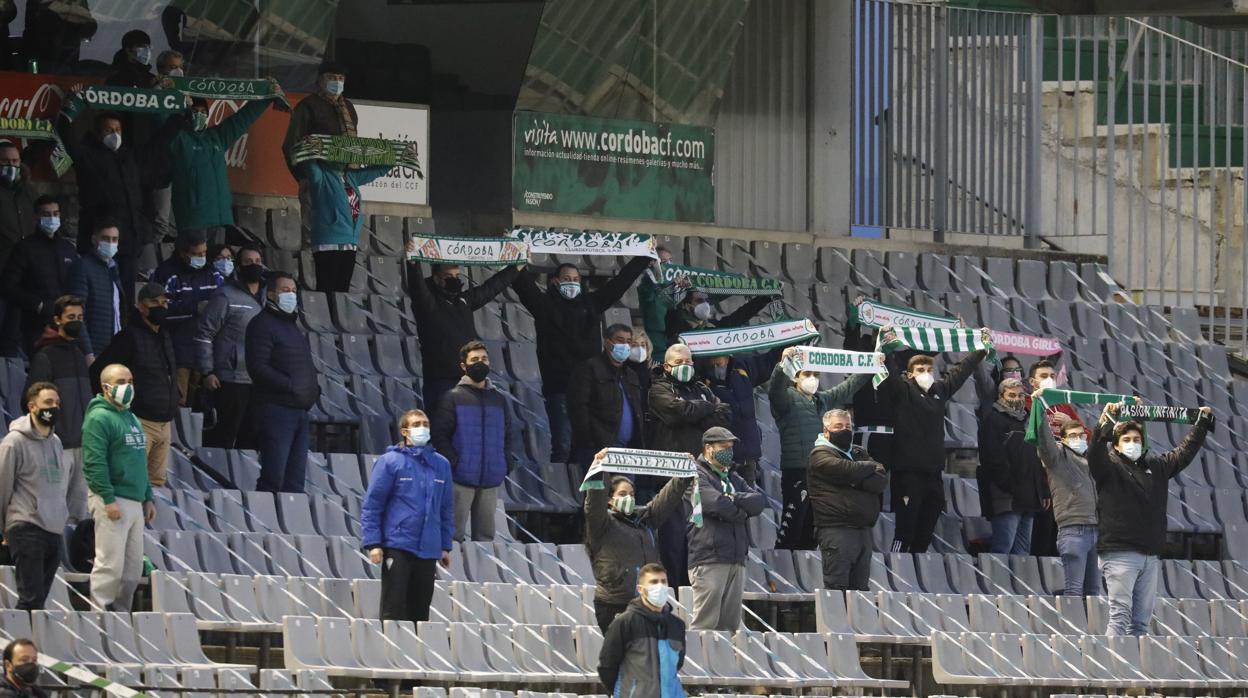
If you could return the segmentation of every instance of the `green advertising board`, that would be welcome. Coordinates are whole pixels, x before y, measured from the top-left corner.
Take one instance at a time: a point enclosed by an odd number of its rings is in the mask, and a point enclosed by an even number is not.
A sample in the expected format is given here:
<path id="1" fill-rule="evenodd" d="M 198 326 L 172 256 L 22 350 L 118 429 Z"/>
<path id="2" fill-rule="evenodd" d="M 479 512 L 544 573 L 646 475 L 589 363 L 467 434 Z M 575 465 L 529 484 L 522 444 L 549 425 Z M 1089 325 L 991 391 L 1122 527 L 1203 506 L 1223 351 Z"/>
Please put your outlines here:
<path id="1" fill-rule="evenodd" d="M 653 219 L 692 222 L 714 222 L 714 188 L 712 179 L 714 156 L 714 128 L 521 111 L 515 114 L 513 141 L 513 207 L 517 210 L 596 215 L 622 218 Z"/>

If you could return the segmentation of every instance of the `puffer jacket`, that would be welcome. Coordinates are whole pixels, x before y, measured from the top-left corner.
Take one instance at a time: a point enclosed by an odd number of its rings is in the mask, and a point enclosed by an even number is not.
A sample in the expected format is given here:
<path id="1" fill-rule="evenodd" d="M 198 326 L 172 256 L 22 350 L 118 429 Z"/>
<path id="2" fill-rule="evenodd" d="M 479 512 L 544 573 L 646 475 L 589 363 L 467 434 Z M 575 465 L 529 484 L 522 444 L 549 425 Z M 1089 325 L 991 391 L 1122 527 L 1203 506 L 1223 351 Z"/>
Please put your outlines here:
<path id="1" fill-rule="evenodd" d="M 246 327 L 263 310 L 263 301 L 250 293 L 243 283 L 231 280 L 211 295 L 197 325 L 195 335 L 196 367 L 203 375 L 214 374 L 223 382 L 239 384 L 251 384 L 251 379 L 247 370 L 245 344 Z"/>
<path id="2" fill-rule="evenodd" d="M 157 333 L 145 323 L 137 308 L 132 310 L 128 326 L 116 335 L 106 351 L 98 356 L 91 368 L 93 386 L 98 390 L 100 383 L 100 372 L 110 364 L 119 363 L 128 367 L 133 374 L 134 398 L 129 410 L 140 419 L 156 422 L 169 422 L 176 416 L 180 397 L 176 376 L 176 364 L 171 337 L 163 328 Z"/>
<path id="3" fill-rule="evenodd" d="M 699 490 L 703 514 L 703 526 L 699 528 L 690 523 L 688 527 L 688 568 L 709 564 L 744 564 L 749 550 L 748 519 L 761 513 L 766 507 L 766 496 L 748 485 L 740 476 L 734 473 L 723 477 L 700 456 L 697 460 Z M 692 503 L 686 509 L 692 512 Z M 691 502 L 691 493 L 686 498 Z"/>
<path id="4" fill-rule="evenodd" d="M 709 388 L 695 381 L 682 383 L 675 380 L 660 367 L 655 367 L 649 392 L 646 422 L 647 447 L 654 450 L 672 451 L 696 455 L 702 452 L 702 436 L 706 429 L 715 426 L 730 427 L 732 417 L 731 408 L 717 399 Z"/>
<path id="5" fill-rule="evenodd" d="M 678 674 L 685 657 L 685 623 L 672 612 L 670 604 L 659 611 L 653 611 L 644 604 L 640 598 L 635 598 L 613 622 L 605 634 L 599 660 L 598 675 L 609 695 L 619 698 L 685 698 Z"/>
<path id="6" fill-rule="evenodd" d="M 64 339 L 55 329 L 47 328 L 44 334 L 36 344 L 36 352 L 32 358 L 27 378 L 26 388 L 36 382 L 50 382 L 57 386 L 61 408 L 60 416 L 56 424 L 56 431 L 65 449 L 80 448 L 82 440 L 82 426 L 87 406 L 94 396 L 88 367 L 85 356 L 78 343 Z"/>
<path id="7" fill-rule="evenodd" d="M 720 401 L 730 406 L 732 417 L 730 430 L 739 440 L 735 448 L 735 456 L 739 462 L 759 459 L 762 454 L 762 437 L 755 410 L 755 389 L 768 381 L 770 374 L 769 367 L 775 363 L 775 351 L 761 354 L 740 354 L 730 357 L 725 378 L 721 381 L 715 377 L 708 366 L 702 367 L 700 382 L 707 386 Z"/>
<path id="8" fill-rule="evenodd" d="M 422 559 L 439 559 L 442 552 L 451 550 L 454 530 L 454 502 L 450 462 L 430 446 L 391 446 L 374 464 L 368 490 L 363 500 L 361 512 L 362 548 L 366 550 L 376 547 L 400 549 Z"/>
<path id="9" fill-rule="evenodd" d="M 604 477 L 604 488 L 587 490 L 584 505 L 586 524 L 585 544 L 592 563 L 596 585 L 595 600 L 612 604 L 625 604 L 636 595 L 637 573 L 644 564 L 661 562 L 656 543 L 656 531 L 668 517 L 683 512 L 683 496 L 692 479 L 671 479 L 646 506 L 636 508 L 632 515 L 624 515 L 608 507 L 611 495 L 609 487 L 610 473 Z"/>
<path id="10" fill-rule="evenodd" d="M 476 388 L 466 376 L 443 396 L 432 425 L 432 441 L 436 450 L 450 461 L 454 483 L 474 488 L 493 488 L 502 484 L 509 470 L 506 449 L 511 428 L 511 418 L 505 402 L 506 398 L 487 379 L 484 389 Z"/>
<path id="11" fill-rule="evenodd" d="M 162 331 L 168 332 L 172 339 L 178 368 L 192 368 L 196 365 L 197 353 L 195 338 L 199 322 L 199 306 L 210 298 L 224 283 L 224 278 L 210 263 L 199 269 L 194 269 L 179 256 L 174 255 L 161 262 L 152 274 L 151 280 L 164 286 L 169 295 L 168 315 L 162 326 Z"/>
<path id="12" fill-rule="evenodd" d="M 308 339 L 296 324 L 296 314 L 285 314 L 270 303 L 248 323 L 245 335 L 245 361 L 252 383 L 251 400 L 255 403 L 268 403 L 295 409 L 310 409 L 320 396 L 320 387 Z"/>
<path id="13" fill-rule="evenodd" d="M 875 525 L 881 509 L 882 495 L 888 483 L 888 475 L 880 470 L 880 464 L 870 459 L 867 451 L 859 446 L 851 446 L 848 454 L 837 449 L 822 433 L 810 454 L 807 482 L 809 496 L 811 500 L 815 527 L 828 527 L 870 528 Z"/>
<path id="14" fill-rule="evenodd" d="M 812 397 L 801 392 L 785 372 L 781 362 L 776 364 L 772 372 L 769 386 L 770 408 L 779 432 L 781 444 L 781 469 L 803 470 L 807 468 L 810 451 L 823 428 L 822 416 L 829 410 L 851 404 L 856 393 L 871 377 L 867 374 L 853 374 L 831 389 L 816 392 Z"/>
<path id="15" fill-rule="evenodd" d="M 117 264 L 111 260 L 104 260 L 93 251 L 79 257 L 71 264 L 69 275 L 69 293 L 83 299 L 85 303 L 83 333 L 80 340 L 86 353 L 101 354 L 106 350 L 119 328 L 116 321 L 125 316 L 118 304 L 124 301 Z"/>

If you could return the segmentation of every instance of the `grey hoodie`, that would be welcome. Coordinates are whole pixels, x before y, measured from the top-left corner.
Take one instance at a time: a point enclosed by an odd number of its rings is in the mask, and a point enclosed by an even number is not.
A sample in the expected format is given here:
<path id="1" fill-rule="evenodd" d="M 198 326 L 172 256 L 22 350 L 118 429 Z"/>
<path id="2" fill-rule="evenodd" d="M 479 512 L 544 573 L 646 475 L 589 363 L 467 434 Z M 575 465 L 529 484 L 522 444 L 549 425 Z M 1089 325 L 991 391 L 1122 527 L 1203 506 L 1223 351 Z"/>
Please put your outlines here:
<path id="1" fill-rule="evenodd" d="M 1055 520 L 1059 528 L 1076 525 L 1097 525 L 1097 488 L 1089 469 L 1086 458 L 1077 454 L 1067 446 L 1060 444 L 1046 429 L 1037 436 L 1037 450 L 1048 477 Z"/>
<path id="2" fill-rule="evenodd" d="M 51 533 L 61 534 L 69 520 L 77 521 L 87 519 L 87 485 L 79 464 L 68 463 L 63 456 L 62 444 L 54 432 L 45 437 L 39 434 L 32 423 L 32 418 L 28 414 L 11 421 L 8 434 L 0 441 L 0 530 L 6 531 L 17 523 L 31 523 Z"/>

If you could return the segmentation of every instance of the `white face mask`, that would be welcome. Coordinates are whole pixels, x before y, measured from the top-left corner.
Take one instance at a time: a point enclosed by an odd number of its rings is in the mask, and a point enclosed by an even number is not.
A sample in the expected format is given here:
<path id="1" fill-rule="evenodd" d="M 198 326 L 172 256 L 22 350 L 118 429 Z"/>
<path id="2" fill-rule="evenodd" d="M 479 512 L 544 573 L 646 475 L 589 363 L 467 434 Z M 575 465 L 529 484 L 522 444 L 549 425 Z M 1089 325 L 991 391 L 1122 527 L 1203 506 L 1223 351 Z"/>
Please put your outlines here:
<path id="1" fill-rule="evenodd" d="M 184 70 L 181 68 L 173 68 L 168 71 L 167 75 L 171 77 L 184 77 Z"/>
<path id="2" fill-rule="evenodd" d="M 1065 443 L 1071 450 L 1080 455 L 1082 455 L 1087 451 L 1088 445 L 1086 438 L 1080 437 L 1076 438 L 1072 438 L 1065 441 Z"/>
<path id="3" fill-rule="evenodd" d="M 920 373 L 915 375 L 915 381 L 918 386 L 925 391 L 929 390 L 931 388 L 935 381 L 933 374 L 929 373 Z"/>
<path id="4" fill-rule="evenodd" d="M 661 608 L 665 606 L 669 599 L 669 589 L 667 585 L 663 584 L 653 584 L 643 589 L 647 600 L 653 607 Z"/>
<path id="5" fill-rule="evenodd" d="M 1133 462 L 1138 460 L 1142 455 L 1142 444 L 1138 442 L 1130 442 L 1119 447 L 1120 452 L 1124 457 Z"/>
<path id="6" fill-rule="evenodd" d="M 695 318 L 701 321 L 704 321 L 710 318 L 712 313 L 712 308 L 709 302 L 703 301 L 695 306 L 693 310 L 693 314 Z"/>
<path id="7" fill-rule="evenodd" d="M 636 363 L 640 363 L 645 361 L 647 357 L 646 347 L 642 346 L 634 346 L 630 348 L 629 357 L 629 361 Z"/>
<path id="8" fill-rule="evenodd" d="M 574 299 L 580 295 L 581 291 L 581 286 L 579 282 L 563 282 L 559 284 L 559 291 L 562 296 L 570 300 Z"/>
<path id="9" fill-rule="evenodd" d="M 413 446 L 424 446 L 429 442 L 431 435 L 429 427 L 423 426 L 409 428 L 406 432 L 407 438 Z"/>
<path id="10" fill-rule="evenodd" d="M 193 269 L 200 269 L 206 266 L 207 260 L 206 256 L 191 256 L 188 260 L 189 266 Z"/>
<path id="11" fill-rule="evenodd" d="M 112 151 L 117 151 L 122 143 L 122 134 L 115 132 L 111 132 L 102 137 L 102 143 Z"/>
<path id="12" fill-rule="evenodd" d="M 801 391 L 808 395 L 813 395 L 819 389 L 819 378 L 814 376 L 809 376 L 800 379 L 798 382 L 798 386 Z"/>
<path id="13" fill-rule="evenodd" d="M 1040 389 L 1053 389 L 1057 387 L 1055 379 L 1051 377 L 1047 377 L 1039 381 L 1038 385 Z"/>

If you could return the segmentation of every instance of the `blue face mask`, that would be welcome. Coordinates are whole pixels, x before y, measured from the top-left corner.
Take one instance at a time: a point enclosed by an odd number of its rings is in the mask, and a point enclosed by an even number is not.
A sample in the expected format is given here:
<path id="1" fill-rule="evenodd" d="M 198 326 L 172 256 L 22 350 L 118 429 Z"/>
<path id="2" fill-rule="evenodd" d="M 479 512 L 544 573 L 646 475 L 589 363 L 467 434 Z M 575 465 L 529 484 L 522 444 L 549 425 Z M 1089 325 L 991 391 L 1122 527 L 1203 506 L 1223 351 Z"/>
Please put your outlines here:
<path id="1" fill-rule="evenodd" d="M 288 314 L 294 313 L 298 307 L 297 294 L 294 292 L 285 292 L 277 294 L 277 305 L 280 310 Z"/>
<path id="2" fill-rule="evenodd" d="M 104 242 L 97 243 L 97 253 L 103 258 L 110 261 L 116 254 L 118 250 L 118 243 Z"/>
<path id="3" fill-rule="evenodd" d="M 629 358 L 631 347 L 629 344 L 611 344 L 610 354 L 611 358 L 618 363 L 623 363 Z"/>
<path id="4" fill-rule="evenodd" d="M 226 277 L 230 276 L 234 270 L 234 263 L 232 259 L 228 258 L 223 258 L 214 261 L 214 267 L 217 272 Z"/>

